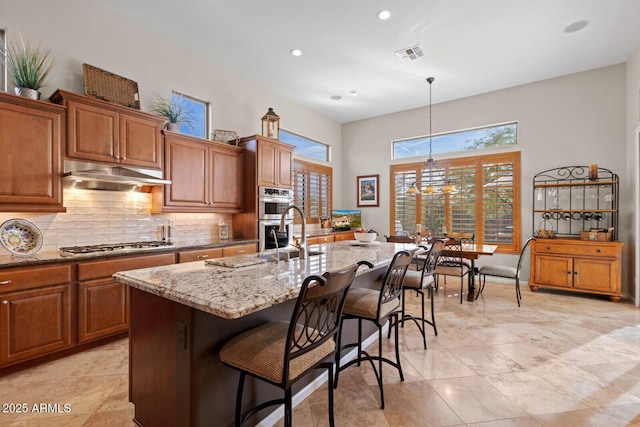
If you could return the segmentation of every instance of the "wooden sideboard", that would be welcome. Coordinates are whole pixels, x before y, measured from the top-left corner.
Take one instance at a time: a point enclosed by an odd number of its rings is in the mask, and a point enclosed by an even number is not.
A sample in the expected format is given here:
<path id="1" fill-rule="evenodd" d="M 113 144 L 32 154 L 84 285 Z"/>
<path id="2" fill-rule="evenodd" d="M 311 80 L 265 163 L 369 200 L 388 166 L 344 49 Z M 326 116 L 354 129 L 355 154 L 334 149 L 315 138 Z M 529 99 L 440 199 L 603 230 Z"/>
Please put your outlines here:
<path id="1" fill-rule="evenodd" d="M 537 291 L 539 287 L 546 287 L 578 292 L 608 295 L 611 301 L 618 302 L 622 296 L 621 284 L 622 270 L 621 266 L 623 242 L 614 241 L 593 241 L 573 239 L 538 239 L 531 243 L 530 265 L 531 267 L 529 283 L 531 291 Z"/>

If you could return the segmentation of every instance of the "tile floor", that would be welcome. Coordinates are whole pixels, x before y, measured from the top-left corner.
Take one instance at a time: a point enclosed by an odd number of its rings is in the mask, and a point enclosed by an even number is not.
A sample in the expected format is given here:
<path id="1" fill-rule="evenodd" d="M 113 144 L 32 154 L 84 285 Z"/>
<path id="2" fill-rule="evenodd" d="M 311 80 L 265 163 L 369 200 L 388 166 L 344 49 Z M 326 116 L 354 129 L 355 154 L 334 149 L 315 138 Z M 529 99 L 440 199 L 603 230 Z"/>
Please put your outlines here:
<path id="1" fill-rule="evenodd" d="M 567 426 L 640 426 L 640 310 L 626 302 L 612 303 L 607 298 L 542 290 L 534 294 L 524 287 L 522 308 L 516 306 L 513 284 L 491 283 L 477 302 L 459 304 L 458 296 L 446 294 L 457 288 L 449 278 L 449 290 L 440 289 L 435 297 L 439 336 L 428 335 L 428 351 L 424 350 L 415 326 L 408 325 L 401 331 L 400 342 L 405 381 L 400 383 L 397 373 L 388 366 L 384 367 L 386 410 L 379 409 L 379 391 L 369 366 L 350 367 L 341 374 L 335 405 L 337 426 L 490 426 L 494 427 Z M 127 341 L 122 340 L 93 350 L 0 378 L 1 404 L 27 403 L 27 413 L 0 412 L 0 426 L 132 426 L 133 407 L 127 400 Z M 326 389 L 323 385 L 294 410 L 294 424 L 298 426 L 327 426 Z M 33 404 L 51 404 L 38 413 Z M 385 352 L 392 352 L 392 341 L 385 340 Z M 418 298 L 409 298 L 415 310 Z M 71 411 L 64 412 L 67 403 Z"/>

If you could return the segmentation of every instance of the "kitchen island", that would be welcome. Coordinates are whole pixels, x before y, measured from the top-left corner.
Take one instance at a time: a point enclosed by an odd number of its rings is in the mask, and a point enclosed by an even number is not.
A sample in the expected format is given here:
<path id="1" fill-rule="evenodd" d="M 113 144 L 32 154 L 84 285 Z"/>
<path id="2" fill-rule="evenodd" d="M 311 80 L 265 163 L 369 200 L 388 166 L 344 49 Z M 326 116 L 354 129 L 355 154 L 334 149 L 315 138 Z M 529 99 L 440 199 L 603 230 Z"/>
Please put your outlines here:
<path id="1" fill-rule="evenodd" d="M 367 286 L 383 275 L 394 254 L 400 250 L 416 247 L 410 244 L 380 243 L 361 246 L 349 241 L 310 246 L 317 254 L 302 260 L 295 258 L 287 262 L 267 260 L 271 254 L 255 254 L 121 272 L 113 276 L 116 280 L 131 287 L 130 372 L 130 400 L 135 404 L 135 422 L 143 426 L 175 425 L 179 426 L 232 425 L 238 374 L 220 362 L 218 352 L 226 341 L 241 332 L 266 321 L 289 320 L 300 287 L 305 277 L 345 267 L 361 260 L 370 261 L 374 269 L 361 268 L 352 286 Z M 245 387 L 245 405 L 252 405 L 252 397 L 259 396 L 259 401 L 280 396 L 281 391 L 265 383 L 248 381 Z M 312 372 L 293 390 L 297 394 L 304 385 L 314 381 L 316 374 Z M 355 338 L 355 329 L 346 323 L 345 340 Z M 251 264 L 236 268 L 223 266 Z"/>

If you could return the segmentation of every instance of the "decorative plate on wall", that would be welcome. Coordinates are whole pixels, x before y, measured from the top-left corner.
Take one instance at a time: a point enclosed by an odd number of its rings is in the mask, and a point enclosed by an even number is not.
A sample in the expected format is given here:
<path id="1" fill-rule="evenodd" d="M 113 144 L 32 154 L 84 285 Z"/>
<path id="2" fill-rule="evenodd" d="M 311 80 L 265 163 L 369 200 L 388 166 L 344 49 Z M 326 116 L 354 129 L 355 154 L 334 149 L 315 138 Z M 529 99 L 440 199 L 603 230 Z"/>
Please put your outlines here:
<path id="1" fill-rule="evenodd" d="M 28 256 L 35 254 L 41 249 L 43 242 L 43 237 L 42 233 L 36 225 L 27 220 L 15 218 L 5 221 L 0 227 L 0 242 L 4 248 L 15 255 Z"/>

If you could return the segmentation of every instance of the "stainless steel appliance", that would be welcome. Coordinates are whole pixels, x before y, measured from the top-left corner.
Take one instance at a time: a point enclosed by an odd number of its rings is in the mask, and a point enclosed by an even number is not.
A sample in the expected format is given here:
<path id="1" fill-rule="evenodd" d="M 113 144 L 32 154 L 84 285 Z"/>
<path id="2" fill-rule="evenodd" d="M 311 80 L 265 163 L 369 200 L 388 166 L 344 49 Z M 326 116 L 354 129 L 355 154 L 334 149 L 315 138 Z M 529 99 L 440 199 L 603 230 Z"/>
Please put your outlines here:
<path id="1" fill-rule="evenodd" d="M 103 244 L 83 246 L 63 247 L 59 248 L 60 255 L 67 255 L 65 256 L 80 254 L 87 254 L 105 252 L 115 252 L 131 250 L 148 250 L 168 248 L 172 247 L 173 243 L 166 241 L 142 241 L 140 242 L 131 242 L 123 243 Z"/>
<path id="2" fill-rule="evenodd" d="M 288 211 L 285 217 L 285 231 L 281 232 L 279 230 L 282 213 L 294 202 L 293 191 L 294 190 L 268 187 L 259 187 L 258 192 L 258 228 L 259 248 L 260 252 L 270 249 L 282 248 L 287 246 L 292 242 L 293 234 L 293 211 Z M 277 241 L 271 231 L 276 231 Z"/>

